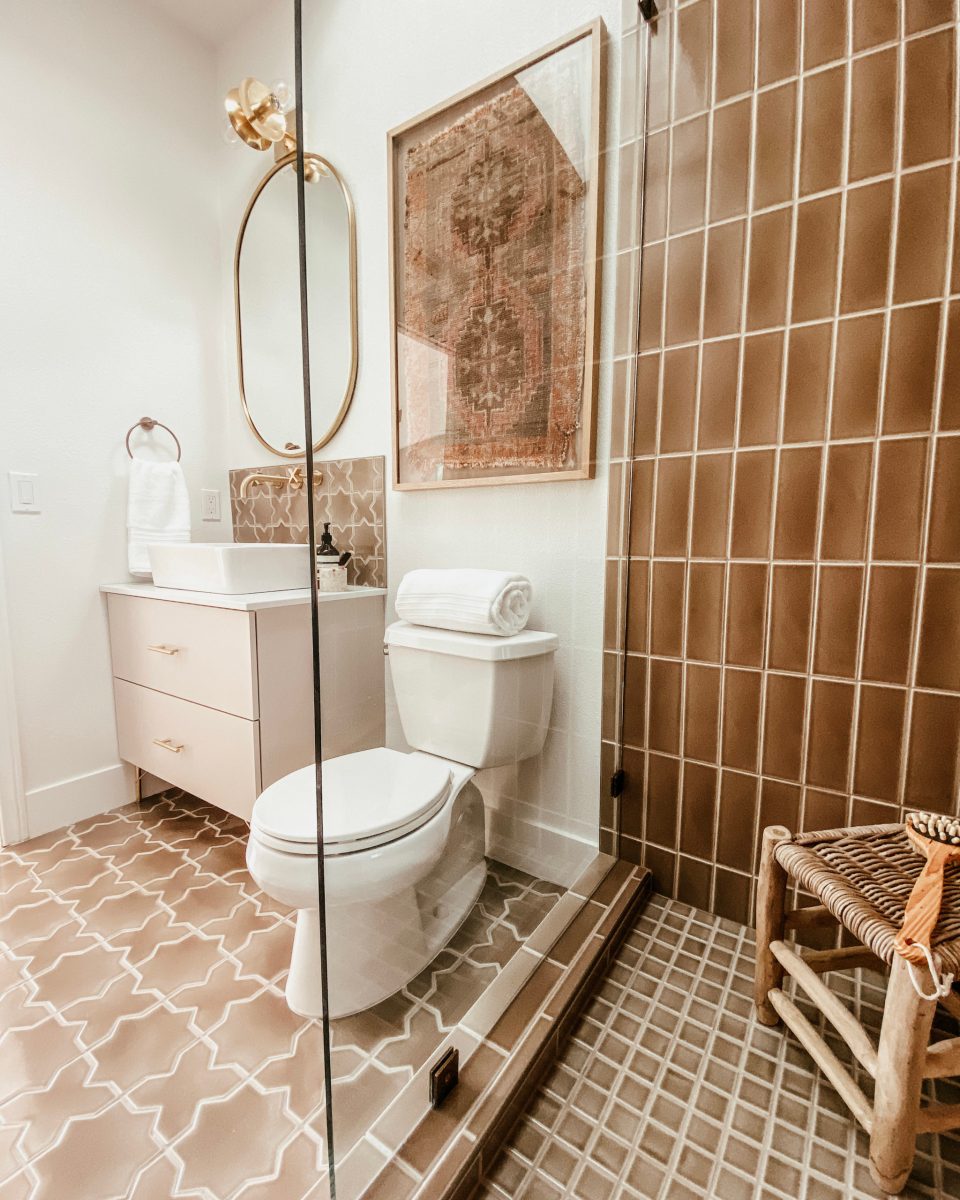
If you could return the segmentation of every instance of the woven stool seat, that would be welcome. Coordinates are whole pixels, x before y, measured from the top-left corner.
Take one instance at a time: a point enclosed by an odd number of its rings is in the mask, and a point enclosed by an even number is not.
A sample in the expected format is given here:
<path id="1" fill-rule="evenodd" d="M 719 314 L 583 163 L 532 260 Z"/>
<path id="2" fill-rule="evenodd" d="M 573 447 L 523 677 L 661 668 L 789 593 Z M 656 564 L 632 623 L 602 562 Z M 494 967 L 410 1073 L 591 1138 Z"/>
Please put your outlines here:
<path id="1" fill-rule="evenodd" d="M 889 965 L 894 959 L 894 940 L 902 924 L 907 901 L 926 860 L 912 848 L 902 825 L 876 825 L 799 834 L 778 844 L 774 852 L 778 863 L 804 888 L 812 893 L 854 937 Z M 944 970 L 960 975 L 960 864 L 946 867 L 941 914 L 930 943 Z"/>

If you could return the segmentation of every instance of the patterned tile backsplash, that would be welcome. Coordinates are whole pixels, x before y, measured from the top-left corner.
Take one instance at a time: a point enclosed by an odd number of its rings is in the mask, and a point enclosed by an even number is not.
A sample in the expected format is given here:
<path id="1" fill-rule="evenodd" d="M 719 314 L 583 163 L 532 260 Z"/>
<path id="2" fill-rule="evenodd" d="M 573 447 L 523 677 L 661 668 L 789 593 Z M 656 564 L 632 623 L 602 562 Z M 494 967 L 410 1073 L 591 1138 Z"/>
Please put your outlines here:
<path id="1" fill-rule="evenodd" d="M 354 554 L 348 565 L 349 584 L 386 587 L 385 464 L 383 456 L 370 457 L 316 462 L 315 467 L 323 475 L 314 488 L 315 513 L 319 528 L 329 520 L 336 547 Z M 253 472 L 283 478 L 290 473 L 290 464 L 273 464 L 230 470 L 231 507 L 235 542 L 305 543 L 308 539 L 306 491 L 287 488 L 280 490 L 254 485 L 246 499 L 240 499 L 242 481 Z"/>

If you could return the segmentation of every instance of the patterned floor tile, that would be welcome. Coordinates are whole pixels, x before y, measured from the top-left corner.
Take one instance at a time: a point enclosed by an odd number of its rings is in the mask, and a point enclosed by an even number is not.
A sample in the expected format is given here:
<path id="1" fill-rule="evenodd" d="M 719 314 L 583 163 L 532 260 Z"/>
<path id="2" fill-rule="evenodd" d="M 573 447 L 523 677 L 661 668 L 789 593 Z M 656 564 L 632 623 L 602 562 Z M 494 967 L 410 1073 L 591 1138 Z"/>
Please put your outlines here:
<path id="1" fill-rule="evenodd" d="M 316 1200 L 326 1194 L 324 1060 L 321 1025 L 291 1013 L 282 994 L 294 935 L 293 913 L 259 892 L 245 868 L 246 826 L 229 815 L 173 791 L 0 853 L 0 1200 L 168 1200 L 182 1195 L 214 1200 Z M 444 952 L 411 986 L 368 1011 L 333 1023 L 331 1064 L 338 1157 L 342 1158 L 436 1049 L 450 1029 L 521 945 L 521 934 L 549 912 L 563 890 L 493 863 L 480 901 Z"/>

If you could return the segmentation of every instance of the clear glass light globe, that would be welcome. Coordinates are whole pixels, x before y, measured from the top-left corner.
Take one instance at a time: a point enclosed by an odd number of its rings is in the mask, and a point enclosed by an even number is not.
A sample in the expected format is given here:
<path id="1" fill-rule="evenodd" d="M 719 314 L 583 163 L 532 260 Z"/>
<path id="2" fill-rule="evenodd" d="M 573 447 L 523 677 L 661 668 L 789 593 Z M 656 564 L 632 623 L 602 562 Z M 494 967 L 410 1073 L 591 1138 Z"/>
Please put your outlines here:
<path id="1" fill-rule="evenodd" d="M 292 110 L 294 103 L 294 98 L 292 90 L 286 82 L 282 80 L 277 80 L 271 86 L 271 91 L 276 98 L 280 107 L 280 111 L 285 114 Z"/>
<path id="2" fill-rule="evenodd" d="M 220 133 L 225 144 L 230 145 L 236 144 L 240 140 L 239 136 L 233 126 L 228 114 L 224 112 L 222 117 Z"/>

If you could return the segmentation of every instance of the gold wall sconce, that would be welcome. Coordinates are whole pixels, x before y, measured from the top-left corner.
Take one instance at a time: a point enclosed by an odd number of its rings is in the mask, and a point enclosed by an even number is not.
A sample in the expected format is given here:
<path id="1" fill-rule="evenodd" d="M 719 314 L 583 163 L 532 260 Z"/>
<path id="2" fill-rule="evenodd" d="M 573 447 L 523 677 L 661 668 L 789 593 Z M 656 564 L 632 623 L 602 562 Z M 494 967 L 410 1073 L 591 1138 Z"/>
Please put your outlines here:
<path id="1" fill-rule="evenodd" d="M 258 151 L 266 151 L 273 147 L 275 160 L 279 161 L 296 150 L 293 96 L 287 84 L 279 80 L 269 87 L 254 77 L 247 77 L 239 85 L 228 92 L 224 102 L 226 115 L 225 136 L 229 142 L 243 141 L 246 145 Z M 321 173 L 316 163 L 306 162 L 305 177 L 310 183 L 316 181 Z"/>

